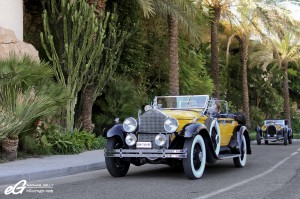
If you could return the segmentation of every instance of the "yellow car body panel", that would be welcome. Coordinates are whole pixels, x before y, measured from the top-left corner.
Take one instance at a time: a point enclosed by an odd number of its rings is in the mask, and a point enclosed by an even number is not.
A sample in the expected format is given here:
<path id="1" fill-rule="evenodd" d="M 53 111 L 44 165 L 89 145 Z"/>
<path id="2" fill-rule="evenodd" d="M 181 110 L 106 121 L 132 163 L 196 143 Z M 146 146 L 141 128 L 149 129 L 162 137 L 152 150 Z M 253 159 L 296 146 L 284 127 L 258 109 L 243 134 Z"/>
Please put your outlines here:
<path id="1" fill-rule="evenodd" d="M 221 135 L 221 146 L 228 146 L 234 131 L 234 129 L 238 126 L 238 122 L 233 119 L 229 118 L 219 118 L 218 121 L 220 129 Z"/>
<path id="2" fill-rule="evenodd" d="M 204 123 L 207 118 L 207 116 L 202 116 L 198 113 L 201 113 L 202 109 L 194 109 L 190 110 L 161 110 L 163 113 L 178 120 L 179 126 L 177 130 L 177 132 L 181 130 L 187 124 L 189 124 L 196 121 L 197 122 L 204 124 Z"/>
<path id="3" fill-rule="evenodd" d="M 163 113 L 178 120 L 179 126 L 177 132 L 181 130 L 185 125 L 194 122 L 197 118 L 196 122 L 204 124 L 206 119 L 208 118 L 207 116 L 198 114 L 202 111 L 201 109 L 183 110 L 168 110 L 164 109 L 166 110 L 161 110 Z M 221 146 L 228 146 L 235 129 L 238 124 L 238 122 L 231 118 L 218 118 L 219 128 L 220 126 L 221 142 Z"/>

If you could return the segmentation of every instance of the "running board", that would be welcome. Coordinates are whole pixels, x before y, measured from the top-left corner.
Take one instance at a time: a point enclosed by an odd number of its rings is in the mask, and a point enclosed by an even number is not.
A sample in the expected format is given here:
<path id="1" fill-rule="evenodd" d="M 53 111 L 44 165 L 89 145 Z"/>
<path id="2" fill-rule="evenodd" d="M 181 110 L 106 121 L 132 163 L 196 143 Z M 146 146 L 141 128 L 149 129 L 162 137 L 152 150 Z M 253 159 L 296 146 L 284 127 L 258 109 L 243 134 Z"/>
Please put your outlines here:
<path id="1" fill-rule="evenodd" d="M 220 160 L 232 158 L 240 157 L 240 154 L 226 154 L 222 155 L 222 154 L 217 157 L 220 159 Z"/>

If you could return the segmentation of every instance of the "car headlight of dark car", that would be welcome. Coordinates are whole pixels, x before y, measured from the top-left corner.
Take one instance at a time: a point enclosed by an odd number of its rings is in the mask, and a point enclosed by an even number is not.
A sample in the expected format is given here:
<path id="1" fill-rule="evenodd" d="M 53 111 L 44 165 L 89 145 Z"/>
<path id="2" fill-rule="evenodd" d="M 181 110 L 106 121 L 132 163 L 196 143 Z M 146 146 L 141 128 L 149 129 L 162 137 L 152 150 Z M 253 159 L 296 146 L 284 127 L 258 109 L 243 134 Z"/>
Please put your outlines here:
<path id="1" fill-rule="evenodd" d="M 137 128 L 137 122 L 134 118 L 130 117 L 128 118 L 126 118 L 123 123 L 123 128 L 126 132 L 130 133 L 134 132 Z"/>
<path id="2" fill-rule="evenodd" d="M 177 128 L 178 130 L 179 123 L 178 125 L 178 120 L 174 118 L 170 117 L 166 119 L 164 123 L 164 127 L 165 131 L 169 132 L 170 133 L 176 132 Z"/>
<path id="3" fill-rule="evenodd" d="M 162 146 L 166 143 L 167 139 L 166 135 L 162 134 L 158 134 L 155 138 L 155 144 L 158 146 Z"/>
<path id="4" fill-rule="evenodd" d="M 276 125 L 276 130 L 278 131 L 282 130 L 282 127 L 280 125 Z"/>
<path id="5" fill-rule="evenodd" d="M 137 139 L 136 135 L 131 133 L 127 134 L 127 135 L 125 139 L 125 141 L 128 146 L 132 146 L 136 143 Z"/>

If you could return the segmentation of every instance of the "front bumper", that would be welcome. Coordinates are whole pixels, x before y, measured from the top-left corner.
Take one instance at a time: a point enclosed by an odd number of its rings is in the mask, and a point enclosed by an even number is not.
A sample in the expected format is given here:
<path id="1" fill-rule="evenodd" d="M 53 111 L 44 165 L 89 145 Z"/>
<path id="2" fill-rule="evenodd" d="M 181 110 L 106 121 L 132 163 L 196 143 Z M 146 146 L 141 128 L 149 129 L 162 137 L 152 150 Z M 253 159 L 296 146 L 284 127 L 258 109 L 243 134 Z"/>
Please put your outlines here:
<path id="1" fill-rule="evenodd" d="M 273 141 L 278 141 L 283 140 L 284 136 L 283 138 L 283 135 L 277 135 L 273 136 L 273 137 L 268 135 L 264 135 L 264 139 L 266 140 Z"/>
<path id="2" fill-rule="evenodd" d="M 186 158 L 187 156 L 187 149 L 108 149 L 104 149 L 104 153 L 105 157 L 116 157 L 121 158 L 125 157 L 142 158 Z"/>

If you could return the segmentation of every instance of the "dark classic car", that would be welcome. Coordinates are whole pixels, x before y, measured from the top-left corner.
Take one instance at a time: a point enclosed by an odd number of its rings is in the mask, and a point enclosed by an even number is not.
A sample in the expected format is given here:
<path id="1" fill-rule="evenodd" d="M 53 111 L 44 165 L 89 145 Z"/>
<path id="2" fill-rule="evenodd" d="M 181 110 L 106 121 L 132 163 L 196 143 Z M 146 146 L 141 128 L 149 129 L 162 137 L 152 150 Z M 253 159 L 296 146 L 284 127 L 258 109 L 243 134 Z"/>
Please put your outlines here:
<path id="1" fill-rule="evenodd" d="M 237 168 L 246 166 L 247 154 L 251 154 L 250 141 L 248 131 L 242 121 L 237 117 L 228 113 L 228 104 L 226 101 L 214 100 L 210 100 L 208 95 L 192 95 L 188 96 L 156 96 L 152 105 L 147 105 L 143 114 L 139 114 L 137 119 L 130 117 L 124 120 L 123 124 L 116 124 L 106 133 L 107 143 L 105 151 L 105 160 L 107 169 L 110 174 L 115 177 L 125 176 L 131 164 L 138 166 L 142 165 L 146 163 L 153 164 L 166 164 L 177 167 L 183 167 L 184 172 L 189 179 L 196 179 L 201 177 L 204 171 L 206 163 L 212 164 L 219 160 L 229 158 L 233 159 L 234 164 Z"/>
<path id="2" fill-rule="evenodd" d="M 265 144 L 268 144 L 270 140 L 270 142 L 282 142 L 285 144 L 283 145 L 292 144 L 292 140 L 293 136 L 292 129 L 288 127 L 287 122 L 286 120 L 280 119 L 269 119 L 264 121 L 264 125 L 260 127 L 257 127 L 256 131 L 257 131 L 256 135 L 257 143 L 259 146 L 261 144 L 261 140 L 264 139 Z"/>

